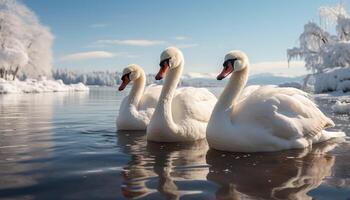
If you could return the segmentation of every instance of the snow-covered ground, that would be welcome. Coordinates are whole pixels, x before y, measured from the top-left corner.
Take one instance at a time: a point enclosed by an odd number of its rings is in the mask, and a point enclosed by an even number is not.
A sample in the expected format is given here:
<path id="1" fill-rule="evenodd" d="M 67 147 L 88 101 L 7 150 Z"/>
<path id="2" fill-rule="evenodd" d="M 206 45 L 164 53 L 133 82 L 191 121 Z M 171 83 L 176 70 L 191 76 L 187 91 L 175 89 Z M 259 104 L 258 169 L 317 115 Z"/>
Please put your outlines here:
<path id="1" fill-rule="evenodd" d="M 322 93 L 336 91 L 341 91 L 345 93 L 346 92 L 350 91 L 350 68 L 348 67 L 344 68 L 340 67 L 338 68 L 330 69 L 325 71 L 325 72 L 318 74 L 315 75 L 315 93 Z"/>
<path id="2" fill-rule="evenodd" d="M 346 114 L 350 115 L 350 92 L 345 93 L 341 91 L 336 91 L 332 92 L 319 94 L 314 94 L 314 97 L 317 99 L 321 100 L 325 100 L 333 104 L 332 106 L 332 110 L 334 113 L 341 114 Z"/>
<path id="3" fill-rule="evenodd" d="M 53 92 L 61 92 L 82 91 L 89 91 L 89 88 L 83 84 L 82 83 L 66 85 L 61 81 L 63 80 L 47 80 L 46 78 L 42 78 L 38 80 L 34 79 L 27 79 L 26 81 L 22 81 L 16 80 L 12 81 L 1 79 L 0 80 L 0 94 L 15 93 L 32 93 Z"/>
<path id="4" fill-rule="evenodd" d="M 350 103 L 338 101 L 332 106 L 332 108 L 335 113 L 342 114 L 350 114 Z"/>

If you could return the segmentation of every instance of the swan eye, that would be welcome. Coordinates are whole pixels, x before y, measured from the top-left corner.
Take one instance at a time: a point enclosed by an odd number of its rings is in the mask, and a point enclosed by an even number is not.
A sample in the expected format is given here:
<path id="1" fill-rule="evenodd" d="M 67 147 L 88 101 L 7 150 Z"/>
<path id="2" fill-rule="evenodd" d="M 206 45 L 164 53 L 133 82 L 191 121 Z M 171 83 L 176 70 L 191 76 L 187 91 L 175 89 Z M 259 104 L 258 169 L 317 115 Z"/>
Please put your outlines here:
<path id="1" fill-rule="evenodd" d="M 236 60 L 239 60 L 237 59 L 228 59 L 230 60 L 226 60 L 223 64 L 224 67 L 228 67 L 228 64 L 231 63 L 231 64 L 234 68 L 234 64 Z"/>
<path id="2" fill-rule="evenodd" d="M 121 78 L 122 82 L 123 81 L 127 79 L 128 80 L 130 80 L 130 76 L 131 72 L 130 72 L 126 74 L 124 74 Z"/>
<path id="3" fill-rule="evenodd" d="M 167 59 L 162 60 L 159 65 L 161 68 L 165 66 L 163 65 L 167 64 L 169 67 L 169 62 L 171 58 L 167 58 Z"/>

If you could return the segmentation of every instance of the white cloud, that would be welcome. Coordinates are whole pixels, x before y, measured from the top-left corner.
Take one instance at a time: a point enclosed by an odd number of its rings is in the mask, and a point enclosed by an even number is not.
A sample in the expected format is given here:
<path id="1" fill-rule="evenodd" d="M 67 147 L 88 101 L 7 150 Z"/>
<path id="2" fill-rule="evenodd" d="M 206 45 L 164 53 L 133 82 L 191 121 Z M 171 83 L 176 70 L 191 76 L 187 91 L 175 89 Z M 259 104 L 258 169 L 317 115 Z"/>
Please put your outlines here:
<path id="1" fill-rule="evenodd" d="M 177 36 L 173 38 L 176 40 L 185 40 L 189 38 L 185 36 L 184 36 Z"/>
<path id="2" fill-rule="evenodd" d="M 268 61 L 266 62 L 260 62 L 251 64 L 250 73 L 252 74 L 267 73 L 271 73 L 275 74 L 293 76 L 297 76 L 307 74 L 307 72 L 304 66 L 306 64 L 302 61 L 293 61 L 289 63 L 289 66 L 287 61 Z"/>
<path id="3" fill-rule="evenodd" d="M 110 52 L 104 51 L 91 51 L 87 52 L 80 52 L 66 55 L 61 58 L 61 61 L 73 61 L 84 60 L 91 59 L 106 58 L 110 58 L 116 56 L 116 54 Z"/>
<path id="4" fill-rule="evenodd" d="M 172 45 L 179 48 L 181 49 L 190 48 L 191 48 L 199 46 L 199 44 L 194 43 L 192 44 L 178 44 Z"/>
<path id="5" fill-rule="evenodd" d="M 92 24 L 88 27 L 93 28 L 102 28 L 107 26 L 109 24 L 98 23 L 96 24 Z"/>
<path id="6" fill-rule="evenodd" d="M 128 58 L 137 58 L 141 57 L 141 55 L 131 54 L 126 54 L 125 57 Z"/>
<path id="7" fill-rule="evenodd" d="M 100 45 L 121 45 L 138 46 L 152 46 L 165 44 L 168 42 L 160 40 L 155 40 L 137 39 L 131 39 L 127 40 L 99 40 L 95 42 L 95 44 Z"/>
<path id="8" fill-rule="evenodd" d="M 117 56 L 119 57 L 128 58 L 136 58 L 143 57 L 141 55 L 137 54 L 135 54 L 127 52 L 118 52 Z"/>

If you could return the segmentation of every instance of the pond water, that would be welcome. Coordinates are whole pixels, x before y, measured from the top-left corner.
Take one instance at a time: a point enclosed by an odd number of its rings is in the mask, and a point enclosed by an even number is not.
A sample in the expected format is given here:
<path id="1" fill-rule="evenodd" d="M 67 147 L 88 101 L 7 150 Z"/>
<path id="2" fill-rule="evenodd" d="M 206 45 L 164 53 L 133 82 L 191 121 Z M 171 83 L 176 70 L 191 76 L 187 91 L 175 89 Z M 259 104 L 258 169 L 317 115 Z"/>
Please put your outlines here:
<path id="1" fill-rule="evenodd" d="M 350 199 L 350 145 L 345 141 L 330 141 L 307 149 L 268 153 L 253 153 L 255 154 L 221 152 L 209 149 L 205 140 L 192 143 L 176 143 L 172 144 L 147 142 L 143 132 L 116 132 L 116 118 L 120 102 L 127 92 L 116 92 L 116 88 L 92 88 L 89 93 L 60 93 L 9 95 L 0 95 L 0 199 L 153 199 L 310 199 Z M 316 100 L 320 106 L 337 124 L 336 128 L 341 129 L 350 135 L 349 116 L 332 114 L 330 107 L 332 99 Z M 219 88 L 211 88 L 216 95 L 222 90 Z"/>

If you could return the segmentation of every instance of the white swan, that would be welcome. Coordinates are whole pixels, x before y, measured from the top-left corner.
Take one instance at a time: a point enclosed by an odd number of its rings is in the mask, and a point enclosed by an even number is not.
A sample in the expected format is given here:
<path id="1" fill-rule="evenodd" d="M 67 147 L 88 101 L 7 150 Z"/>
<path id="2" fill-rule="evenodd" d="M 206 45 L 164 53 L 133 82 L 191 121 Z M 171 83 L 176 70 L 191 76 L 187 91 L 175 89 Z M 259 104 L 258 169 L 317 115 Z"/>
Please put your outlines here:
<path id="1" fill-rule="evenodd" d="M 161 86 L 151 85 L 145 89 L 146 79 L 145 73 L 142 68 L 135 64 L 132 64 L 123 70 L 122 81 L 118 91 L 121 91 L 127 86 L 130 81 L 134 82 L 131 90 L 128 96 L 124 98 L 120 106 L 119 113 L 117 120 L 117 130 L 146 130 L 146 128 L 157 104 L 161 89 Z"/>
<path id="2" fill-rule="evenodd" d="M 179 49 L 173 47 L 169 47 L 162 52 L 160 59 L 160 69 L 156 77 L 157 80 L 161 80 L 166 73 L 166 77 L 163 86 L 156 109 L 147 128 L 147 139 L 152 141 L 165 142 L 177 142 L 192 141 L 205 138 L 205 130 L 213 108 L 217 100 L 215 96 L 205 88 L 184 87 L 176 90 L 177 85 L 181 76 L 184 64 L 184 59 L 182 53 Z"/>
<path id="3" fill-rule="evenodd" d="M 207 139 L 211 148 L 227 151 L 247 152 L 275 151 L 296 148 L 304 148 L 315 143 L 321 142 L 332 138 L 345 136 L 343 132 L 328 132 L 323 129 L 334 126 L 333 121 L 324 115 L 312 101 L 307 98 L 308 94 L 298 89 L 290 88 L 278 88 L 271 86 L 256 86 L 248 87 L 243 90 L 248 78 L 249 62 L 246 54 L 240 51 L 231 51 L 225 57 L 224 68 L 222 72 L 218 75 L 217 79 L 220 80 L 232 73 L 231 77 L 219 99 L 214 109 L 207 127 Z"/>

